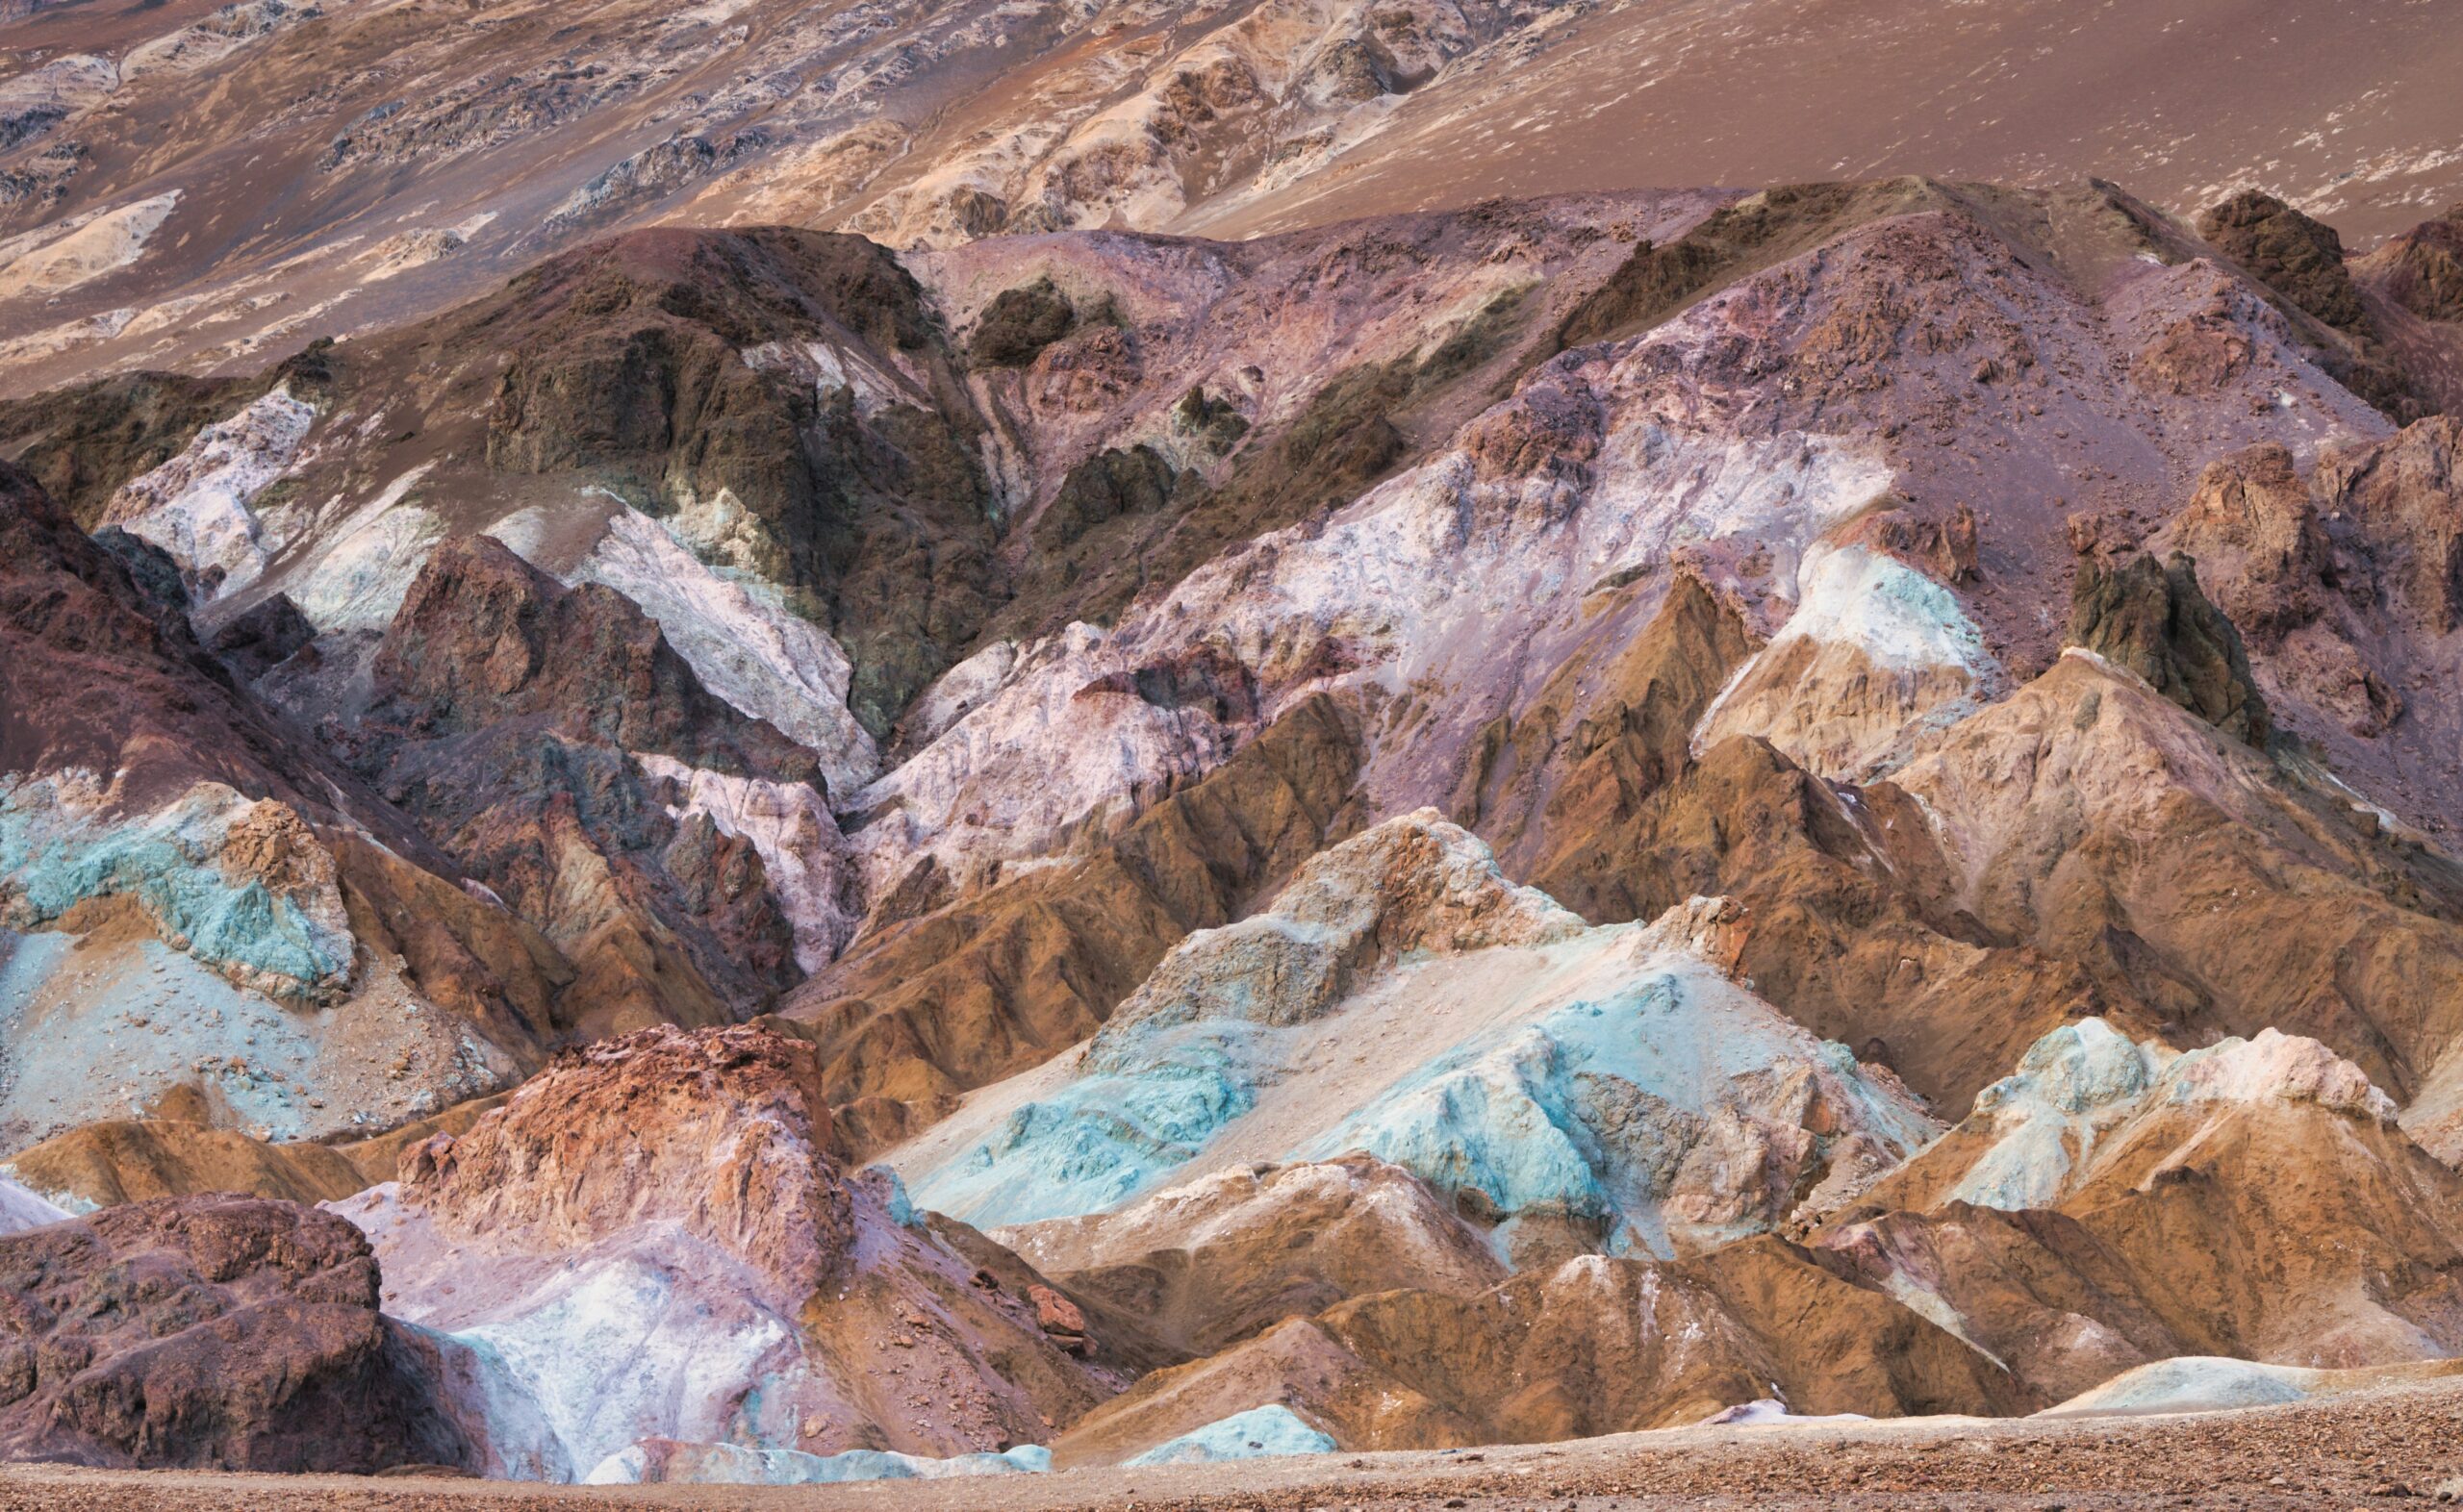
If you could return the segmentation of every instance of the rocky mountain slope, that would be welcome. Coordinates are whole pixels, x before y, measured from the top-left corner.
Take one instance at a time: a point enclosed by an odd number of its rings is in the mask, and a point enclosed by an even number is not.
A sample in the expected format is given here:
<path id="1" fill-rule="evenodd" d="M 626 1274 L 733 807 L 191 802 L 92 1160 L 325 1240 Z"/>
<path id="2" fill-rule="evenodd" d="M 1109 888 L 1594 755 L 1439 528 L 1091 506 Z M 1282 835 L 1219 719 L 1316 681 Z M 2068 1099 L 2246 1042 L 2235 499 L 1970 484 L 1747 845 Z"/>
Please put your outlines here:
<path id="1" fill-rule="evenodd" d="M 363 334 L 445 308 L 541 257 L 640 224 L 774 224 L 855 231 L 898 248 L 1104 226 L 1235 237 L 1507 196 L 1602 191 L 1639 183 L 1749 185 L 1917 171 L 2035 184 L 2092 171 L 2191 207 L 2255 180 L 2370 242 L 2403 231 L 2463 191 L 2463 121 L 2449 88 L 2463 45 L 2432 12 L 2388 0 L 2323 11 L 2207 1 L 2085 28 L 2053 0 L 1984 9 L 1860 0 L 1814 14 L 1777 1 L 1603 6 L 1581 0 L 1252 0 L 1222 6 L 821 4 L 724 0 L 674 9 L 620 0 L 463 9 L 423 0 L 176 0 L 132 12 L 46 3 L 12 7 L 0 24 L 0 327 L 10 390 L 24 391 L 108 366 L 244 367 L 316 337 Z"/>
<path id="2" fill-rule="evenodd" d="M 229 371 L 100 372 L 0 405 L 0 1211 L 23 1216 L 0 1421 L 16 1450 L 124 1463 L 364 1469 L 427 1461 L 532 1479 L 809 1482 L 1228 1455 L 1523 1443 L 1747 1416 L 2023 1414 L 2228 1356 L 2270 1382 L 2442 1359 L 2463 1348 L 2463 719 L 2449 216 L 2360 255 L 2298 209 L 2251 191 L 2170 215 L 2100 180 L 2031 187 L 1900 178 L 1502 201 L 1216 241 L 1057 218 L 1004 236 L 670 225 L 551 246 L 499 288 Z M 99 1407 L 126 1377 L 117 1324 L 62 1302 L 136 1266 L 233 1293 L 163 1336 L 229 1350 L 216 1436 L 145 1429 Z M 464 24 L 343 9 L 197 21 L 222 84 L 339 26 L 444 63 Z M 301 1441 L 280 1391 L 350 1397 L 382 1374 L 403 1406 L 346 1439 Z M 355 127 L 333 171 L 457 140 L 411 104 Z M 542 97 L 643 111 L 692 73 L 629 79 L 574 66 Z M 546 153 L 567 138 L 508 96 L 459 119 Z M 303 1236 L 267 1276 L 217 1257 L 231 1225 Z M 249 1320 L 317 1305 L 314 1366 Z M 1507 17 L 1419 17 L 1475 60 Z"/>

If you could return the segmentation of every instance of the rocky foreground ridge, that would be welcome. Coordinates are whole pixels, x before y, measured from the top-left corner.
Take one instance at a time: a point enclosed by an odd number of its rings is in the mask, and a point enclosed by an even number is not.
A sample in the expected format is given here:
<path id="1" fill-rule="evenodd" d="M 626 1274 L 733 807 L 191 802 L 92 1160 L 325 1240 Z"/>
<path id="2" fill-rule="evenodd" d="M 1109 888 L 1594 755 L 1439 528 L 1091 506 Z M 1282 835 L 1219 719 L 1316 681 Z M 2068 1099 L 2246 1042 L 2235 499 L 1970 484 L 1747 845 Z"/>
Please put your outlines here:
<path id="1" fill-rule="evenodd" d="M 2452 214 L 2353 258 L 2323 224 L 2253 192 L 2177 219 L 2101 183 L 2047 190 L 1906 179 L 1502 202 L 1220 243 L 1113 230 L 993 237 L 904 255 L 846 233 L 654 228 L 557 252 L 479 300 L 223 377 L 131 371 L 0 405 L 0 1442 L 13 1453 L 120 1465 L 367 1470 L 423 1463 L 546 1480 L 793 1480 L 1030 1472 L 1058 1464 L 1547 1440 L 1751 1415 L 2017 1414 L 2158 1389 L 2182 1358 L 2333 1373 L 2463 1351 L 2463 702 L 2455 312 L 2442 299 Z"/>

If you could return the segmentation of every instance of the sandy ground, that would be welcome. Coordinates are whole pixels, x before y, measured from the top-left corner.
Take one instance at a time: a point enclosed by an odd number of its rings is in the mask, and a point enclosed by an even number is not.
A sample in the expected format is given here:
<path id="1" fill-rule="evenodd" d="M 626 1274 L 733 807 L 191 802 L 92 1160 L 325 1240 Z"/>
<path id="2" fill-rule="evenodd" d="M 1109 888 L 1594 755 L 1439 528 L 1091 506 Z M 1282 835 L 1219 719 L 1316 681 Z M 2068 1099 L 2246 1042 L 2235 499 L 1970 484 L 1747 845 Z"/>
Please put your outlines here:
<path id="1" fill-rule="evenodd" d="M 1070 1507 L 1124 1512 L 1411 1512 L 1478 1508 L 1644 1512 L 1657 1508 L 1981 1508 L 2057 1512 L 2146 1507 L 2368 1508 L 2463 1496 L 2463 1379 L 2314 1403 L 2202 1415 L 2011 1421 L 1956 1420 L 1682 1430 L 1460 1452 L 1338 1455 L 1226 1465 L 792 1488 L 694 1487 L 555 1488 L 462 1480 L 117 1473 L 40 1466 L 0 1467 L 0 1511 L 299 1512 L 307 1508 L 426 1512 L 560 1512 L 573 1508 L 670 1508 L 766 1512 L 1038 1512 Z"/>

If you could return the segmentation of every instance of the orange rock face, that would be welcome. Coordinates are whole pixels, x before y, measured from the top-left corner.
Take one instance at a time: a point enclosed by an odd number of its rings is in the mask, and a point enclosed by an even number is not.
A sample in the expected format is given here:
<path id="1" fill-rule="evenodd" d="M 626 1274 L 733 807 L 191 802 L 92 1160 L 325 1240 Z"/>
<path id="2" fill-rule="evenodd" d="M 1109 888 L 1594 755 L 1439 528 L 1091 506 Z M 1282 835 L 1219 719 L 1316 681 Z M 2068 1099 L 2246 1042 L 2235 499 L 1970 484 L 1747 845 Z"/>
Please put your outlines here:
<path id="1" fill-rule="evenodd" d="M 851 1197 L 828 1157 L 829 1124 L 810 1048 L 751 1027 L 691 1033 L 662 1026 L 563 1053 L 503 1107 L 460 1137 L 440 1133 L 401 1156 L 402 1200 L 424 1211 L 442 1233 L 507 1248 L 549 1251 L 582 1247 L 635 1224 L 669 1222 L 752 1263 L 783 1290 L 816 1292 L 845 1275 L 854 1230 Z"/>

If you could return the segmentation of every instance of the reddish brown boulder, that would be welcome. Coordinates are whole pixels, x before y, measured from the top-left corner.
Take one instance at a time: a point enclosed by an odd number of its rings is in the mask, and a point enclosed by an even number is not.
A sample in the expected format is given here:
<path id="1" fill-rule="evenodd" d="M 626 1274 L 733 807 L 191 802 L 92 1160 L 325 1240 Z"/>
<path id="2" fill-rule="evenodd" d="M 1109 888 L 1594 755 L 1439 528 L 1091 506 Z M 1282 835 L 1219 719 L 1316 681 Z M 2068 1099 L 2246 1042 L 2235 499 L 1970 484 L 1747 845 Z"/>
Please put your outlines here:
<path id="1" fill-rule="evenodd" d="M 1038 1325 L 1047 1333 L 1069 1334 L 1081 1334 L 1086 1330 L 1083 1313 L 1067 1298 L 1050 1287 L 1036 1285 L 1029 1288 L 1028 1296 L 1036 1309 Z"/>
<path id="2" fill-rule="evenodd" d="M 291 1472 L 370 1472 L 400 1464 L 463 1463 L 467 1446 L 438 1409 L 423 1352 L 410 1335 L 378 1312 L 379 1268 L 364 1236 L 343 1218 L 294 1203 L 221 1194 L 164 1198 L 105 1209 L 92 1216 L 0 1238 L 0 1457 L 52 1459 L 102 1465 Z"/>
<path id="3" fill-rule="evenodd" d="M 2222 458 L 2204 468 L 2189 505 L 2146 544 L 2151 555 L 2179 551 L 2196 560 L 2199 584 L 2239 631 L 2261 649 L 2273 650 L 2290 631 L 2320 617 L 2332 592 L 2333 568 L 2328 542 L 2290 450 L 2270 441 Z"/>
<path id="4" fill-rule="evenodd" d="M 2386 296 L 2426 321 L 2463 322 L 2463 202 L 2456 203 L 2435 218 L 2425 221 L 2374 252 L 2368 260 Z"/>
<path id="5" fill-rule="evenodd" d="M 1971 506 L 1962 501 L 1946 514 L 1920 512 L 1900 504 L 1866 511 L 1828 537 L 1837 545 L 1862 544 L 1889 554 L 1945 584 L 1973 584 L 1979 576 L 1979 518 Z"/>
<path id="6" fill-rule="evenodd" d="M 2218 394 L 2251 366 L 2257 356 L 2257 344 L 2236 315 L 2233 296 L 2221 291 L 2209 305 L 2172 321 L 2135 356 L 2129 370 L 2132 383 L 2146 391 L 2183 396 Z"/>
<path id="7" fill-rule="evenodd" d="M 1038 1283 L 1029 1286 L 1027 1297 L 1035 1308 L 1037 1325 L 1056 1346 L 1075 1355 L 1085 1357 L 1094 1354 L 1094 1345 L 1088 1336 L 1084 1314 L 1074 1302 L 1052 1288 Z"/>
<path id="8" fill-rule="evenodd" d="M 2358 334 L 2368 329 L 2367 312 L 2346 265 L 2344 250 L 2337 231 L 2260 190 L 2246 189 L 2209 208 L 2198 219 L 2199 235 L 2294 305 L 2326 325 Z"/>

